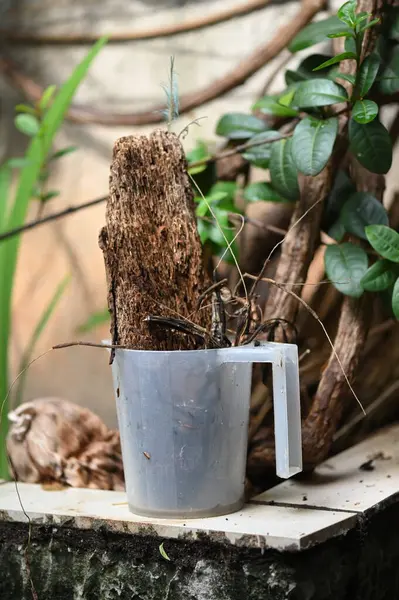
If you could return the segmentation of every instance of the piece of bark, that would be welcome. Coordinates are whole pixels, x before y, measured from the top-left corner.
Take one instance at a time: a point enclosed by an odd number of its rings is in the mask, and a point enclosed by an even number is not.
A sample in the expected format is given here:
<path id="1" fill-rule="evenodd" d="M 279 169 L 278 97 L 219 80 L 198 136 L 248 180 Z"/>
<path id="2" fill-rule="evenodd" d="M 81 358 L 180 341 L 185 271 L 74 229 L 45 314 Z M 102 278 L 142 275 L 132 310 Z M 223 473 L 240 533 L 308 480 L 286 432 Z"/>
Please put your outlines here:
<path id="1" fill-rule="evenodd" d="M 124 137 L 115 142 L 110 177 L 110 191 L 106 213 L 106 226 L 100 232 L 100 246 L 103 250 L 108 284 L 108 303 L 112 322 L 111 329 L 113 343 L 137 349 L 154 350 L 192 349 L 197 347 L 197 342 L 189 337 L 168 329 L 151 330 L 145 320 L 149 315 L 188 319 L 205 328 L 210 326 L 211 312 L 209 308 L 197 311 L 197 302 L 200 296 L 210 284 L 204 267 L 202 249 L 197 229 L 193 195 L 186 169 L 186 162 L 183 149 L 176 135 L 162 131 L 156 131 L 148 137 Z"/>

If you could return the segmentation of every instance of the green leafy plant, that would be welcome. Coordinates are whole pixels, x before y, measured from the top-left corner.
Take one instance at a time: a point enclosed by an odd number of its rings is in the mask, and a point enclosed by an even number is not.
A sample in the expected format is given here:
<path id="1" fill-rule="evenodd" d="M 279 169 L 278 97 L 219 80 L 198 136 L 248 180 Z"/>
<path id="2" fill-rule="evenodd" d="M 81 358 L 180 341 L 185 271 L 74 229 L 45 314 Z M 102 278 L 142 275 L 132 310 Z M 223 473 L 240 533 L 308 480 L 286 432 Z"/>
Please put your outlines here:
<path id="1" fill-rule="evenodd" d="M 54 86 L 46 89 L 36 106 L 19 105 L 15 124 L 20 131 L 31 138 L 30 143 L 23 160 L 18 163 L 19 170 L 15 195 L 11 199 L 11 169 L 16 167 L 15 161 L 9 161 L 0 167 L 0 232 L 21 226 L 25 221 L 29 204 L 32 198 L 37 198 L 42 203 L 55 197 L 56 191 L 47 190 L 43 184 L 47 181 L 50 163 L 72 150 L 65 148 L 52 155 L 53 140 L 63 121 L 77 88 L 84 78 L 93 60 L 107 41 L 104 37 L 91 48 L 87 55 L 75 69 L 71 76 L 57 92 Z M 19 248 L 20 238 L 16 236 L 0 244 L 0 393 L 1 403 L 0 426 L 0 478 L 7 478 L 8 468 L 5 444 L 8 424 L 6 416 L 8 411 L 9 365 L 9 342 L 11 327 L 11 301 Z M 57 304 L 58 296 L 57 291 L 55 296 L 36 327 L 32 340 L 36 340 Z"/>
<path id="2" fill-rule="evenodd" d="M 362 46 L 365 32 L 380 23 L 368 13 L 356 13 L 356 0 L 350 0 L 341 7 L 336 16 L 308 25 L 289 45 L 290 52 L 295 53 L 329 38 L 345 38 L 345 51 L 337 55 L 313 54 L 301 61 L 296 71 L 288 69 L 285 74 L 286 89 L 278 94 L 264 96 L 253 105 L 256 114 L 230 113 L 222 116 L 216 126 L 216 133 L 232 143 L 246 144 L 248 148 L 241 154 L 252 166 L 270 171 L 265 181 L 246 184 L 239 197 L 246 202 L 295 202 L 299 196 L 298 174 L 315 177 L 325 168 L 334 150 L 338 133 L 340 111 L 349 114 L 349 124 L 346 133 L 350 150 L 363 167 L 374 173 L 383 174 L 388 173 L 392 163 L 392 144 L 388 131 L 379 119 L 379 106 L 370 96 L 376 88 L 385 93 L 393 93 L 399 89 L 399 46 L 394 45 L 387 57 L 381 49 L 363 57 Z M 399 285 L 396 281 L 399 258 L 399 235 L 389 228 L 388 214 L 380 201 L 370 194 L 357 191 L 345 172 L 339 172 L 328 200 L 324 217 L 329 235 L 339 243 L 328 246 L 325 255 L 325 270 L 335 287 L 345 295 L 359 297 L 366 291 L 376 292 L 391 289 L 393 313 L 399 317 Z M 227 192 L 215 184 L 215 175 L 205 163 L 201 168 L 201 176 L 204 181 L 207 175 L 206 203 L 197 197 L 198 225 L 202 241 L 212 245 L 212 251 L 219 255 L 226 249 L 226 244 L 206 206 L 207 202 L 214 207 L 214 215 L 219 219 L 230 243 L 235 235 L 229 215 L 237 213 L 236 190 Z M 291 136 L 283 140 L 278 131 L 271 129 L 263 116 L 297 120 Z M 341 63 L 348 60 L 355 61 L 354 74 L 341 73 L 338 68 Z M 399 18 L 395 17 L 389 35 L 392 40 L 399 41 Z M 189 162 L 205 159 L 210 152 L 202 146 L 202 155 L 188 156 Z M 380 260 L 369 266 L 372 255 L 369 243 L 380 256 Z"/>

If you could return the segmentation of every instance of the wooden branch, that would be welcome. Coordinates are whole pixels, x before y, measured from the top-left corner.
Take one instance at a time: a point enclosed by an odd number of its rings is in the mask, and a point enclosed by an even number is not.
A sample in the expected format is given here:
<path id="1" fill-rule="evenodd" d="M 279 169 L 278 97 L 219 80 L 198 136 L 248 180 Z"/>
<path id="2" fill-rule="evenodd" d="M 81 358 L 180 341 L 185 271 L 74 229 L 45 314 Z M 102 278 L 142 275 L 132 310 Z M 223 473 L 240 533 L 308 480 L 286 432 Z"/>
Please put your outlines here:
<path id="1" fill-rule="evenodd" d="M 324 5 L 325 0 L 302 0 L 301 7 L 299 11 L 289 23 L 281 27 L 270 41 L 256 49 L 252 54 L 240 62 L 234 69 L 201 90 L 197 90 L 182 96 L 180 100 L 180 114 L 184 114 L 220 97 L 244 83 L 284 49 L 303 27 L 308 24 Z M 89 107 L 77 106 L 72 106 L 68 113 L 67 118 L 75 122 L 84 123 L 94 123 L 109 126 L 136 126 L 160 123 L 164 120 L 162 111 L 166 108 L 164 104 L 153 106 L 150 110 L 129 114 L 109 113 Z M 31 100 L 36 101 L 41 97 L 43 90 L 37 83 L 20 72 L 12 61 L 8 58 L 0 57 L 0 70 L 14 86 L 22 90 L 25 95 Z"/>
<path id="2" fill-rule="evenodd" d="M 332 168 L 330 164 L 316 177 L 303 177 L 302 181 L 300 199 L 296 205 L 291 221 L 291 230 L 287 235 L 282 245 L 282 252 L 275 277 L 277 281 L 289 284 L 305 280 L 308 268 L 313 258 L 315 247 L 320 235 L 320 225 L 324 202 L 331 188 L 332 174 Z M 273 287 L 270 292 L 265 312 L 265 320 L 278 317 L 283 318 L 294 323 L 300 306 L 292 296 L 286 294 L 284 290 L 278 287 Z M 309 214 L 303 219 L 300 218 L 309 210 Z M 279 332 L 276 341 L 282 341 Z"/>
<path id="3" fill-rule="evenodd" d="M 303 450 L 303 457 L 305 468 L 313 468 L 327 457 L 329 452 L 335 432 L 342 414 L 344 400 L 349 399 L 355 401 L 349 390 L 340 366 L 335 356 L 331 354 L 327 367 L 324 371 L 308 416 L 305 420 L 302 428 Z M 338 329 L 334 344 L 335 349 L 340 358 L 344 370 L 349 380 L 353 381 L 356 375 L 362 350 L 367 338 L 369 319 L 370 298 L 365 295 L 359 299 L 345 297 L 342 306 Z"/>
<path id="4" fill-rule="evenodd" d="M 270 0 L 249 0 L 236 6 L 216 12 L 209 15 L 202 15 L 201 17 L 167 25 L 155 27 L 140 31 L 121 32 L 112 34 L 108 36 L 108 43 L 120 43 L 130 41 L 137 41 L 171 36 L 197 30 L 245 15 L 264 8 L 270 3 Z M 61 33 L 43 33 L 28 31 L 15 31 L 5 31 L 3 34 L 3 39 L 14 44 L 50 45 L 63 45 L 90 44 L 99 40 L 102 36 L 92 32 L 84 33 L 75 32 Z"/>
<path id="5" fill-rule="evenodd" d="M 352 398 L 346 378 L 352 383 L 356 376 L 362 350 L 366 342 L 369 324 L 370 297 L 366 294 L 359 299 L 344 297 L 337 333 L 334 342 L 335 351 L 331 353 L 328 364 L 323 374 L 309 412 L 303 422 L 302 431 L 303 456 L 305 469 L 312 469 L 328 455 L 332 444 L 333 438 L 343 411 L 344 403 L 348 397 Z M 276 280 L 290 283 L 300 279 L 298 274 L 302 271 L 304 262 L 308 265 L 313 253 L 308 253 L 288 235 L 284 241 L 282 254 L 276 276 Z M 384 189 L 384 177 L 370 173 L 358 164 L 355 158 L 351 158 L 352 176 L 355 182 L 357 190 L 370 192 L 381 200 Z M 293 297 L 282 289 L 278 291 L 273 289 L 271 293 L 271 307 L 266 314 L 266 318 L 279 316 L 292 320 L 298 309 L 298 304 Z M 263 468 L 274 466 L 275 456 L 274 447 L 267 441 L 254 447 L 249 456 L 250 469 L 255 472 L 263 465 Z M 381 0 L 358 0 L 358 10 L 371 12 L 378 17 L 388 5 Z M 342 135 L 347 119 L 346 112 L 340 115 L 339 131 Z M 319 186 L 318 178 L 323 177 L 323 171 L 318 177 L 309 180 L 309 192 L 314 186 Z M 318 236 L 320 230 L 316 224 L 307 222 L 308 230 L 315 228 Z M 367 52 L 371 52 L 373 48 L 372 42 L 365 41 Z M 291 296 L 291 302 L 284 302 L 282 295 Z M 350 60 L 349 68 L 352 72 L 356 65 Z M 308 231 L 307 236 L 313 236 L 312 232 Z M 299 253 L 299 261 L 295 253 Z"/>
<path id="6" fill-rule="evenodd" d="M 112 343 L 138 349 L 167 350 L 196 348 L 196 342 L 192 339 L 169 329 L 152 329 L 144 319 L 150 315 L 188 319 L 193 315 L 199 325 L 209 330 L 211 310 L 195 311 L 201 295 L 211 283 L 206 277 L 202 254 L 202 248 L 197 229 L 193 194 L 187 174 L 183 149 L 176 135 L 156 130 L 150 137 L 127 137 L 119 139 L 115 144 L 110 179 L 110 191 L 106 213 L 106 225 L 100 233 L 100 246 L 103 250 L 108 284 L 108 302 L 112 323 Z"/>

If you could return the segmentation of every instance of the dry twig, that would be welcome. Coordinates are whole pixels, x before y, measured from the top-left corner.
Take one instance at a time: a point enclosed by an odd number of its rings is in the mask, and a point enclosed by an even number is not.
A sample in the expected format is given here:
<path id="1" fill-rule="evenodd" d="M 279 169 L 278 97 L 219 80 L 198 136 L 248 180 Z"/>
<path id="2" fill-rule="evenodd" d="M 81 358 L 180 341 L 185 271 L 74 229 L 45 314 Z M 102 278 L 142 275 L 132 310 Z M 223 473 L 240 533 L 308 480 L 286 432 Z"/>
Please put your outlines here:
<path id="1" fill-rule="evenodd" d="M 180 115 L 185 113 L 220 97 L 244 83 L 252 76 L 280 53 L 303 27 L 308 24 L 324 5 L 324 0 L 302 0 L 301 7 L 299 11 L 289 23 L 281 27 L 273 38 L 244 59 L 231 71 L 202 89 L 183 95 L 180 99 Z M 160 123 L 164 120 L 162 112 L 166 108 L 164 104 L 160 104 L 149 110 L 129 114 L 109 113 L 89 107 L 71 107 L 66 117 L 75 122 L 86 123 L 94 123 L 109 126 L 136 126 Z M 0 57 L 0 70 L 14 86 L 21 90 L 31 100 L 36 101 L 40 99 L 44 89 L 20 71 L 13 61 L 4 57 Z"/>
<path id="2" fill-rule="evenodd" d="M 214 13 L 189 20 L 139 31 L 135 31 L 115 33 L 108 36 L 109 43 L 121 43 L 129 41 L 135 41 L 172 36 L 179 34 L 195 31 L 233 19 L 253 12 L 265 8 L 270 2 L 270 0 L 248 0 L 240 4 Z M 10 30 L 4 32 L 4 38 L 9 42 L 14 44 L 53 45 L 62 45 L 85 44 L 93 43 L 99 40 L 101 36 L 95 33 L 81 33 L 77 32 L 59 33 L 40 33 L 29 31 Z"/>

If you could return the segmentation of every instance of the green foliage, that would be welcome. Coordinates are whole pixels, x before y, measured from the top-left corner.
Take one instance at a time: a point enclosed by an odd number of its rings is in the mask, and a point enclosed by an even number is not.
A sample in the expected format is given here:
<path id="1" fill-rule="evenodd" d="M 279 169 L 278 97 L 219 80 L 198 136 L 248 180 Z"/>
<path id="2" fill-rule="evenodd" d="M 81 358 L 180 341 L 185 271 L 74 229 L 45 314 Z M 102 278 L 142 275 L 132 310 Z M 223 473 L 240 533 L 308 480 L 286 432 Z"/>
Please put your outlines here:
<path id="1" fill-rule="evenodd" d="M 394 41 L 399 42 L 399 10 L 396 9 L 392 14 L 392 20 L 388 34 L 388 38 L 391 40 L 396 40 Z"/>
<path id="2" fill-rule="evenodd" d="M 38 102 L 38 110 L 43 111 L 48 108 L 48 106 L 54 95 L 56 90 L 56 86 L 54 85 L 49 85 L 44 91 L 42 95 L 42 96 Z"/>
<path id="3" fill-rule="evenodd" d="M 364 59 L 360 67 L 358 78 L 357 88 L 360 99 L 364 97 L 370 90 L 374 83 L 378 73 L 380 67 L 381 59 L 375 52 Z"/>
<path id="4" fill-rule="evenodd" d="M 314 69 L 314 71 L 318 71 L 325 68 L 336 64 L 342 62 L 340 61 L 351 59 L 355 59 L 355 61 L 357 57 L 356 53 L 352 52 L 344 52 L 340 54 L 339 54 L 334 57 L 331 58 Z"/>
<path id="5" fill-rule="evenodd" d="M 392 143 L 388 132 L 384 126 L 377 119 L 366 124 L 361 124 L 351 119 L 349 126 L 349 131 L 350 149 L 356 157 L 359 162 L 367 169 L 372 172 L 380 174 L 384 174 L 388 172 L 392 163 Z"/>
<path id="6" fill-rule="evenodd" d="M 280 202 L 287 202 L 287 199 L 283 197 L 273 189 L 272 185 L 268 182 L 256 182 L 248 185 L 245 189 L 244 193 L 244 197 L 247 202 L 265 201 Z"/>
<path id="7" fill-rule="evenodd" d="M 294 161 L 298 170 L 304 174 L 314 176 L 321 172 L 327 163 L 331 155 L 338 130 L 338 119 L 334 117 L 324 120 L 316 119 L 312 117 L 305 117 L 297 126 L 295 130 L 292 142 L 292 153 Z"/>
<path id="8" fill-rule="evenodd" d="M 216 128 L 216 134 L 233 140 L 244 140 L 253 136 L 253 134 L 259 133 L 265 131 L 267 128 L 262 120 L 252 115 L 240 113 L 227 113 L 219 121 Z"/>
<path id="9" fill-rule="evenodd" d="M 110 322 L 110 314 L 108 308 L 96 312 L 89 316 L 87 320 L 83 323 L 77 329 L 78 333 L 88 333 L 100 326 Z"/>
<path id="10" fill-rule="evenodd" d="M 394 284 L 398 274 L 397 269 L 395 269 L 395 264 L 385 259 L 381 259 L 372 265 L 367 271 L 361 280 L 361 284 L 364 290 L 371 292 L 376 292 L 383 291 L 389 288 Z"/>
<path id="11" fill-rule="evenodd" d="M 396 263 L 399 263 L 399 233 L 385 225 L 374 224 L 366 227 L 365 230 L 368 241 L 377 253 L 384 258 Z"/>
<path id="12" fill-rule="evenodd" d="M 292 154 L 292 139 L 284 139 L 273 143 L 272 148 L 269 168 L 271 179 L 273 186 L 281 195 L 290 200 L 296 200 L 299 196 L 298 173 Z"/>
<path id="13" fill-rule="evenodd" d="M 395 317 L 399 322 L 399 278 L 398 276 L 394 285 L 392 293 L 392 310 Z"/>
<path id="14" fill-rule="evenodd" d="M 259 110 L 265 114 L 271 114 L 276 116 L 287 117 L 294 117 L 298 115 L 298 111 L 285 105 L 280 102 L 278 97 L 272 96 L 266 96 L 261 99 L 253 106 L 253 110 Z M 295 94 L 293 90 L 292 95 Z"/>
<path id="15" fill-rule="evenodd" d="M 374 101 L 368 100 L 357 100 L 353 107 L 352 114 L 352 118 L 358 123 L 362 124 L 366 124 L 372 121 L 377 117 L 379 110 L 378 105 Z"/>
<path id="16" fill-rule="evenodd" d="M 345 39 L 345 43 L 344 46 L 345 52 L 352 52 L 356 54 L 357 54 L 357 49 L 356 40 L 354 36 L 350 36 Z"/>
<path id="17" fill-rule="evenodd" d="M 3 184 L 0 199 L 1 212 L 0 221 L 1 230 L 19 228 L 25 221 L 28 207 L 35 188 L 43 177 L 51 151 L 54 138 L 64 119 L 73 97 L 79 85 L 84 78 L 93 60 L 106 42 L 106 38 L 102 38 L 91 49 L 74 71 L 69 79 L 58 92 L 46 90 L 44 96 L 35 107 L 38 121 L 40 125 L 38 129 L 31 119 L 28 128 L 26 117 L 33 117 L 32 111 L 24 110 L 19 116 L 24 118 L 22 127 L 27 135 L 31 136 L 31 141 L 25 155 L 25 159 L 19 174 L 14 199 L 10 199 L 10 189 L 8 184 Z M 5 400 L 8 390 L 9 359 L 8 355 L 11 317 L 11 301 L 20 240 L 20 236 L 16 236 L 0 244 L 0 403 Z M 0 417 L 0 477 L 7 478 L 8 467 L 4 445 L 7 431 L 7 422 L 8 402 L 3 404 L 3 413 Z M 0 170 L 6 169 L 11 167 L 5 165 Z M 7 176 L 3 176 L 3 182 L 7 180 Z M 20 125 L 22 120 L 17 118 Z"/>
<path id="18" fill-rule="evenodd" d="M 355 85 L 356 79 L 354 75 L 343 73 L 337 72 L 335 75 L 335 79 L 340 79 L 346 81 L 347 81 L 353 85 Z"/>
<path id="19" fill-rule="evenodd" d="M 300 108 L 322 107 L 342 102 L 346 102 L 348 98 L 345 89 L 340 85 L 328 79 L 311 79 L 313 80 L 304 81 L 298 84 L 298 87 L 294 97 L 294 104 Z"/>
<path id="20" fill-rule="evenodd" d="M 393 94 L 399 91 L 399 48 L 398 46 L 394 48 L 392 56 L 387 66 L 383 71 L 382 76 L 380 82 L 380 92 L 387 94 Z"/>
<path id="21" fill-rule="evenodd" d="M 325 254 L 325 267 L 327 275 L 336 288 L 344 294 L 349 296 L 359 298 L 363 293 L 363 289 L 360 283 L 368 268 L 368 260 L 366 252 L 362 248 L 348 242 L 337 245 L 332 244 L 327 247 Z"/>
<path id="22" fill-rule="evenodd" d="M 37 117 L 31 114 L 24 113 L 18 114 L 15 118 L 15 125 L 18 130 L 22 133 L 30 137 L 37 135 L 40 129 L 40 123 Z"/>
<path id="23" fill-rule="evenodd" d="M 322 75 L 328 75 L 331 69 L 327 68 L 320 69 L 316 74 L 315 72 L 320 66 L 332 57 L 320 54 L 314 54 L 305 58 L 299 65 L 295 71 L 287 69 L 285 73 L 285 80 L 287 85 L 291 85 L 296 83 L 302 81 L 314 78 L 318 78 Z"/>
<path id="24" fill-rule="evenodd" d="M 343 206 L 341 213 L 341 219 L 346 231 L 362 239 L 367 240 L 367 236 L 364 229 L 369 225 L 374 224 L 388 225 L 388 216 L 386 211 L 382 204 L 375 197 L 370 194 L 362 192 L 358 192 L 353 194 Z"/>
<path id="25" fill-rule="evenodd" d="M 235 263 L 230 249 L 226 253 L 227 243 L 232 244 L 231 248 L 236 258 L 238 254 L 237 244 L 233 241 L 236 234 L 236 231 L 230 220 L 230 214 L 240 214 L 235 204 L 235 183 L 232 187 L 229 182 L 220 182 L 212 188 L 207 196 L 195 198 L 197 206 L 196 210 L 198 230 L 202 244 L 206 244 L 211 247 L 213 254 L 220 256 L 224 253 L 224 260 L 230 263 Z"/>
<path id="26" fill-rule="evenodd" d="M 192 167 L 190 166 L 191 164 L 203 161 L 209 158 L 211 154 L 207 145 L 203 140 L 198 140 L 194 149 L 187 153 L 186 157 L 188 164 L 188 172 L 194 181 L 196 186 L 206 195 L 214 184 L 216 180 L 216 167 L 214 162 L 202 164 Z M 194 193 L 196 193 L 197 188 L 194 186 Z"/>
<path id="27" fill-rule="evenodd" d="M 164 548 L 164 543 L 161 543 L 159 547 L 159 551 L 161 555 L 165 560 L 169 561 L 171 560 L 166 551 Z"/>
<path id="28" fill-rule="evenodd" d="M 312 23 L 303 29 L 291 42 L 287 48 L 293 53 L 300 51 L 319 43 L 325 40 L 326 37 L 340 35 L 351 35 L 352 33 L 351 29 L 344 26 L 339 18 L 335 16 L 332 16 L 327 19 Z"/>
<path id="29" fill-rule="evenodd" d="M 49 160 L 55 160 L 63 157 L 76 151 L 78 147 L 74 146 L 69 146 L 64 148 L 57 151 L 50 156 Z"/>
<path id="30" fill-rule="evenodd" d="M 254 146 L 243 153 L 243 157 L 256 167 L 264 168 L 268 168 L 273 144 L 271 143 L 266 143 L 263 145 L 261 144 Z M 271 130 L 256 135 L 251 139 L 251 143 L 257 144 L 263 140 L 267 142 L 273 139 L 280 138 L 281 136 L 279 132 Z"/>
<path id="31" fill-rule="evenodd" d="M 356 0 L 349 0 L 348 2 L 344 3 L 338 11 L 337 15 L 340 20 L 344 23 L 350 28 L 353 29 L 356 25 L 357 21 L 356 12 Z"/>
<path id="32" fill-rule="evenodd" d="M 26 381 L 27 371 L 28 366 L 33 357 L 33 353 L 38 342 L 41 336 L 44 331 L 65 291 L 70 279 L 69 275 L 61 281 L 39 319 L 26 348 L 24 351 L 18 370 L 21 374 L 18 380 L 15 395 L 17 405 L 21 403 L 23 397 L 23 393 Z"/>
<path id="33" fill-rule="evenodd" d="M 386 174 L 392 165 L 392 143 L 387 131 L 378 118 L 379 105 L 368 96 L 379 81 L 380 90 L 385 93 L 393 93 L 399 90 L 399 46 L 378 37 L 375 52 L 364 59 L 362 49 L 365 31 L 380 22 L 368 12 L 356 12 L 357 0 L 351 0 L 342 4 L 337 16 L 313 23 L 303 29 L 290 44 L 289 49 L 294 53 L 330 38 L 345 38 L 345 51 L 335 56 L 314 53 L 301 61 L 296 70 L 287 70 L 285 74 L 286 89 L 280 94 L 269 95 L 259 99 L 252 108 L 264 114 L 299 121 L 294 130 L 292 138 L 278 139 L 279 133 L 271 130 L 257 117 L 232 113 L 221 118 L 216 132 L 230 139 L 242 139 L 265 143 L 246 150 L 242 156 L 253 166 L 269 170 L 270 180 L 247 184 L 242 194 L 246 202 L 263 201 L 296 201 L 299 196 L 298 173 L 315 177 L 327 166 L 337 138 L 340 111 L 348 111 L 350 116 L 348 129 L 340 132 L 348 137 L 351 152 L 364 167 L 373 173 Z M 399 274 L 394 262 L 399 262 L 399 234 L 389 228 L 388 215 L 382 204 L 370 194 L 357 192 L 353 183 L 344 171 L 339 171 L 326 203 L 322 228 L 339 243 L 328 246 L 325 255 L 326 272 L 335 287 L 347 296 L 360 297 L 364 291 L 392 293 L 393 285 Z M 367 253 L 363 246 L 347 241 L 348 235 L 362 240 L 363 245 L 369 242 L 381 258 L 369 268 Z M 202 238 L 220 245 L 222 241 L 209 224 L 201 223 Z M 392 19 L 389 36 L 391 40 L 399 41 L 399 10 Z M 340 63 L 349 60 L 355 61 L 355 73 L 340 73 Z M 221 210 L 220 202 L 226 202 L 212 188 L 211 201 L 216 210 Z M 396 299 L 391 299 L 395 314 L 399 314 L 399 283 Z M 341 82 L 350 82 L 352 90 L 350 95 Z M 208 210 L 199 203 L 198 210 L 208 215 Z M 339 111 L 333 106 L 340 103 Z M 385 66 L 381 78 L 381 66 Z"/>

